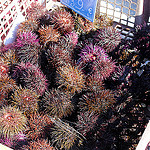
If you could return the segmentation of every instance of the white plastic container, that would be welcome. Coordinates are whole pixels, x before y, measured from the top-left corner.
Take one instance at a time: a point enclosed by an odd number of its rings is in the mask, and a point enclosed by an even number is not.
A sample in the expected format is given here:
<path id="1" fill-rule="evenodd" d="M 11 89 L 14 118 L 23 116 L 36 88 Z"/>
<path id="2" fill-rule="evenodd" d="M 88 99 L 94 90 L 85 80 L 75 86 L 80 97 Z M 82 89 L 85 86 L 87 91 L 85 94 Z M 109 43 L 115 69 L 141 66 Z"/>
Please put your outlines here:
<path id="1" fill-rule="evenodd" d="M 40 3 L 40 4 L 44 1 L 42 0 L 1 0 L 0 3 L 0 35 L 0 46 L 3 41 L 5 43 L 3 44 L 8 44 L 12 42 L 15 38 L 15 34 L 18 24 L 25 20 L 25 17 L 27 8 L 31 6 L 31 3 L 36 2 Z"/>

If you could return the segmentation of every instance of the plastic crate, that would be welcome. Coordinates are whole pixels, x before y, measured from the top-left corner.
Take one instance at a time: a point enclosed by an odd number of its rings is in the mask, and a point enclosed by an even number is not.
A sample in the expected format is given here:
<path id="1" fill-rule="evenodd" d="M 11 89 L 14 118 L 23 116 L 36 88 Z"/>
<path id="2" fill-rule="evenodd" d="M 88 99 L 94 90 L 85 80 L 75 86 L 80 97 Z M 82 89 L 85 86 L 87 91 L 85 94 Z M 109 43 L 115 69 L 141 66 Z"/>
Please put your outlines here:
<path id="1" fill-rule="evenodd" d="M 28 7 L 29 8 L 33 2 L 42 3 L 42 0 L 1 0 L 0 3 L 0 20 L 1 18 L 0 23 L 0 44 L 4 41 L 10 30 L 15 21 L 18 16 L 18 15 L 22 15 L 24 16 L 26 15 L 26 11 Z"/>
<path id="2" fill-rule="evenodd" d="M 143 16 L 142 18 L 143 13 L 143 10 L 144 0 L 98 0 L 97 7 L 97 13 L 100 14 L 107 14 L 113 21 L 118 23 L 122 25 L 129 26 L 127 27 L 134 28 L 137 24 L 141 24 L 142 22 Z"/>
<path id="3" fill-rule="evenodd" d="M 0 150 L 14 150 L 10 148 L 4 145 L 3 146 L 0 142 Z"/>

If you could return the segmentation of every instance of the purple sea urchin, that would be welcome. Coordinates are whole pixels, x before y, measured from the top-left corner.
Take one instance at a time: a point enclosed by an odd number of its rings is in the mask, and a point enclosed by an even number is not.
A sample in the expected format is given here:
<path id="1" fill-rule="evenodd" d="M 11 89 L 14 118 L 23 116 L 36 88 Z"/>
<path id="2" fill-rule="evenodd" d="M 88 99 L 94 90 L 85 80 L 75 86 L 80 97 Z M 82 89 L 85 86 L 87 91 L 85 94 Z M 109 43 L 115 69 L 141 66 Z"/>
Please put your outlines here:
<path id="1" fill-rule="evenodd" d="M 39 96 L 33 91 L 29 89 L 23 89 L 22 87 L 18 87 L 20 88 L 16 88 L 18 89 L 14 91 L 12 98 L 13 101 L 12 101 L 14 105 L 20 108 L 24 113 L 24 114 L 28 116 L 30 114 L 38 110 L 38 100 L 39 102 L 38 98 Z"/>
<path id="2" fill-rule="evenodd" d="M 25 150 L 54 150 L 56 149 L 52 146 L 51 146 L 50 142 L 46 141 L 48 140 L 40 139 L 39 141 L 39 139 L 36 141 L 31 141 L 30 140 L 29 145 L 23 147 L 25 147 Z"/>
<path id="3" fill-rule="evenodd" d="M 87 45 L 82 49 L 80 55 L 79 53 L 80 59 L 78 61 L 81 68 L 87 68 L 87 66 L 90 71 L 89 70 L 89 74 L 93 74 L 94 75 L 101 80 L 103 80 L 110 76 L 110 74 L 114 71 L 115 67 L 116 67 L 114 62 L 109 58 L 107 54 L 106 54 L 104 49 L 98 46 L 91 44 L 89 45 Z"/>
<path id="4" fill-rule="evenodd" d="M 17 37 L 16 42 L 15 44 L 16 48 L 20 48 L 26 46 L 26 45 L 30 46 L 34 46 L 39 47 L 40 46 L 39 42 L 39 38 L 38 40 L 37 35 L 31 32 L 22 32 L 24 33 L 20 33 Z"/>
<path id="5" fill-rule="evenodd" d="M 60 30 L 62 33 L 71 32 L 72 32 L 72 31 L 74 28 L 74 20 L 71 14 L 64 9 L 58 8 L 60 9 L 55 10 L 54 14 L 53 15 L 53 22 L 55 26 L 55 28 Z"/>
<path id="6" fill-rule="evenodd" d="M 91 114 L 88 110 L 87 112 L 80 112 L 80 114 L 78 116 L 78 121 L 76 125 L 77 128 L 79 132 L 83 134 L 85 137 L 89 131 L 93 129 L 95 125 L 98 118 L 98 115 L 93 113 L 92 111 Z"/>
<path id="7" fill-rule="evenodd" d="M 6 137 L 12 137 L 20 132 L 24 131 L 26 127 L 27 120 L 26 118 L 19 109 L 17 109 L 11 106 L 7 106 L 9 107 L 3 107 L 0 111 L 0 130 L 1 134 L 5 136 Z"/>
<path id="8" fill-rule="evenodd" d="M 121 37 L 120 34 L 115 28 L 111 27 L 104 27 L 106 28 L 102 28 L 98 30 L 97 31 L 97 32 L 94 36 L 95 41 L 99 44 L 98 45 L 105 49 L 108 53 L 114 50 L 121 41 Z"/>
<path id="9" fill-rule="evenodd" d="M 40 49 L 39 39 L 37 39 L 37 35 L 33 34 L 35 33 L 29 32 L 22 32 L 24 33 L 20 33 L 17 37 L 15 44 L 17 55 L 17 56 L 19 59 L 21 61 L 25 63 L 29 62 L 34 64 L 38 64 L 39 53 Z"/>
<path id="10" fill-rule="evenodd" d="M 67 37 L 64 37 L 60 38 L 57 44 L 55 43 L 50 44 L 49 49 L 47 49 L 47 54 L 48 60 L 50 57 L 52 61 L 51 62 L 55 65 L 56 69 L 59 65 L 59 67 L 66 64 L 67 63 L 73 64 L 71 63 L 73 63 L 72 56 L 73 49 L 73 45 L 70 40 L 70 39 L 67 38 Z"/>
<path id="11" fill-rule="evenodd" d="M 36 66 L 30 63 L 21 63 L 19 64 L 13 68 L 12 73 L 11 77 L 12 76 L 15 79 L 21 83 L 22 83 L 23 87 L 25 87 L 32 90 L 36 92 L 38 96 L 39 94 L 42 95 L 44 93 L 47 88 L 47 81 L 45 76 L 41 70 Z"/>
<path id="12" fill-rule="evenodd" d="M 41 94 L 42 95 L 45 91 L 47 88 L 47 80 L 45 76 L 42 71 L 38 67 L 31 64 L 32 63 L 29 63 L 25 64 L 25 66 L 26 70 L 27 68 L 28 76 L 23 79 L 24 80 L 26 85 L 25 86 L 30 89 L 32 90 L 36 90 L 34 91 L 38 94 Z"/>
<path id="13" fill-rule="evenodd" d="M 58 76 L 58 83 L 60 84 L 59 88 L 62 87 L 63 87 L 68 91 L 69 91 L 73 94 L 75 94 L 75 92 L 79 93 L 80 92 L 84 89 L 85 85 L 85 81 L 83 73 L 82 74 L 81 70 L 78 69 L 78 67 L 71 66 L 70 64 L 66 64 L 66 65 L 59 68 L 58 67 L 58 71 L 57 71 L 59 75 Z"/>
<path id="14" fill-rule="evenodd" d="M 49 42 L 58 42 L 60 35 L 60 33 L 55 29 L 54 28 L 54 27 L 49 25 L 49 26 L 44 27 L 42 26 L 38 31 L 40 35 L 40 42 L 43 44 L 45 44 Z"/>
<path id="15" fill-rule="evenodd" d="M 51 91 L 46 93 L 46 95 L 44 99 L 46 103 L 45 102 L 46 107 L 46 111 L 52 116 L 56 116 L 60 118 L 65 117 L 72 113 L 72 112 L 74 108 L 73 103 L 72 105 L 70 98 L 71 100 L 71 96 L 70 96 L 68 92 L 68 94 L 61 91 L 60 90 L 52 89 Z"/>
<path id="16" fill-rule="evenodd" d="M 112 106 L 115 102 L 115 100 L 113 92 L 111 90 L 107 90 L 103 89 L 105 90 L 99 90 L 89 93 L 86 94 L 82 96 L 80 103 L 79 101 L 79 106 L 80 110 L 85 112 L 86 111 L 92 112 L 100 114 L 107 111 L 108 108 Z"/>
<path id="17" fill-rule="evenodd" d="M 81 62 L 83 63 L 94 62 L 96 60 L 101 60 L 103 57 L 103 59 L 107 59 L 108 55 L 106 54 L 104 49 L 98 46 L 90 44 L 91 45 L 87 45 L 81 50 L 81 54 L 78 55 L 81 57 Z"/>

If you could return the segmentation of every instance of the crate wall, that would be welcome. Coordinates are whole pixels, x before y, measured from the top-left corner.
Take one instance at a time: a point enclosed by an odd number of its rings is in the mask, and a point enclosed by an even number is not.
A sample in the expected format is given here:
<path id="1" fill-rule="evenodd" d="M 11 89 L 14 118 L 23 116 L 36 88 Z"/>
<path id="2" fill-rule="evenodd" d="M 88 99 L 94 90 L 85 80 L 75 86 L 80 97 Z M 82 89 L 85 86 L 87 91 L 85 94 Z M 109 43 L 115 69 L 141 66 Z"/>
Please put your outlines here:
<path id="1" fill-rule="evenodd" d="M 113 21 L 123 25 L 125 25 L 129 27 L 134 28 L 137 23 L 138 25 L 141 21 L 142 17 L 141 17 L 143 10 L 143 0 L 98 0 L 97 5 L 97 13 L 102 14 L 107 14 Z"/>
<path id="2" fill-rule="evenodd" d="M 0 20 L 1 18 L 0 23 L 0 44 L 4 41 L 15 20 L 19 14 L 23 14 L 21 15 L 25 16 L 27 8 L 31 6 L 31 3 L 36 2 L 41 3 L 41 1 L 37 0 L 1 0 L 0 3 Z"/>

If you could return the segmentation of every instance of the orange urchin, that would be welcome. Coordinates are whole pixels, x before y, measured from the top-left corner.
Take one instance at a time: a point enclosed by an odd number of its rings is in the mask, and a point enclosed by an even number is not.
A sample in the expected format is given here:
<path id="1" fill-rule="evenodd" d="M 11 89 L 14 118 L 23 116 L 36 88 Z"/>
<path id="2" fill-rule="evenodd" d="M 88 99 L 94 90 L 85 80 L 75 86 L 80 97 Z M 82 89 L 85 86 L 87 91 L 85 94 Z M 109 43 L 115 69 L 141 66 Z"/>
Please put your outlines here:
<path id="1" fill-rule="evenodd" d="M 96 90 L 94 91 L 83 95 L 80 102 L 79 103 L 79 107 L 81 111 L 86 112 L 86 111 L 93 112 L 99 114 L 101 114 L 107 111 L 107 109 L 111 107 L 116 101 L 115 96 L 114 98 L 114 93 L 110 90 Z"/>

